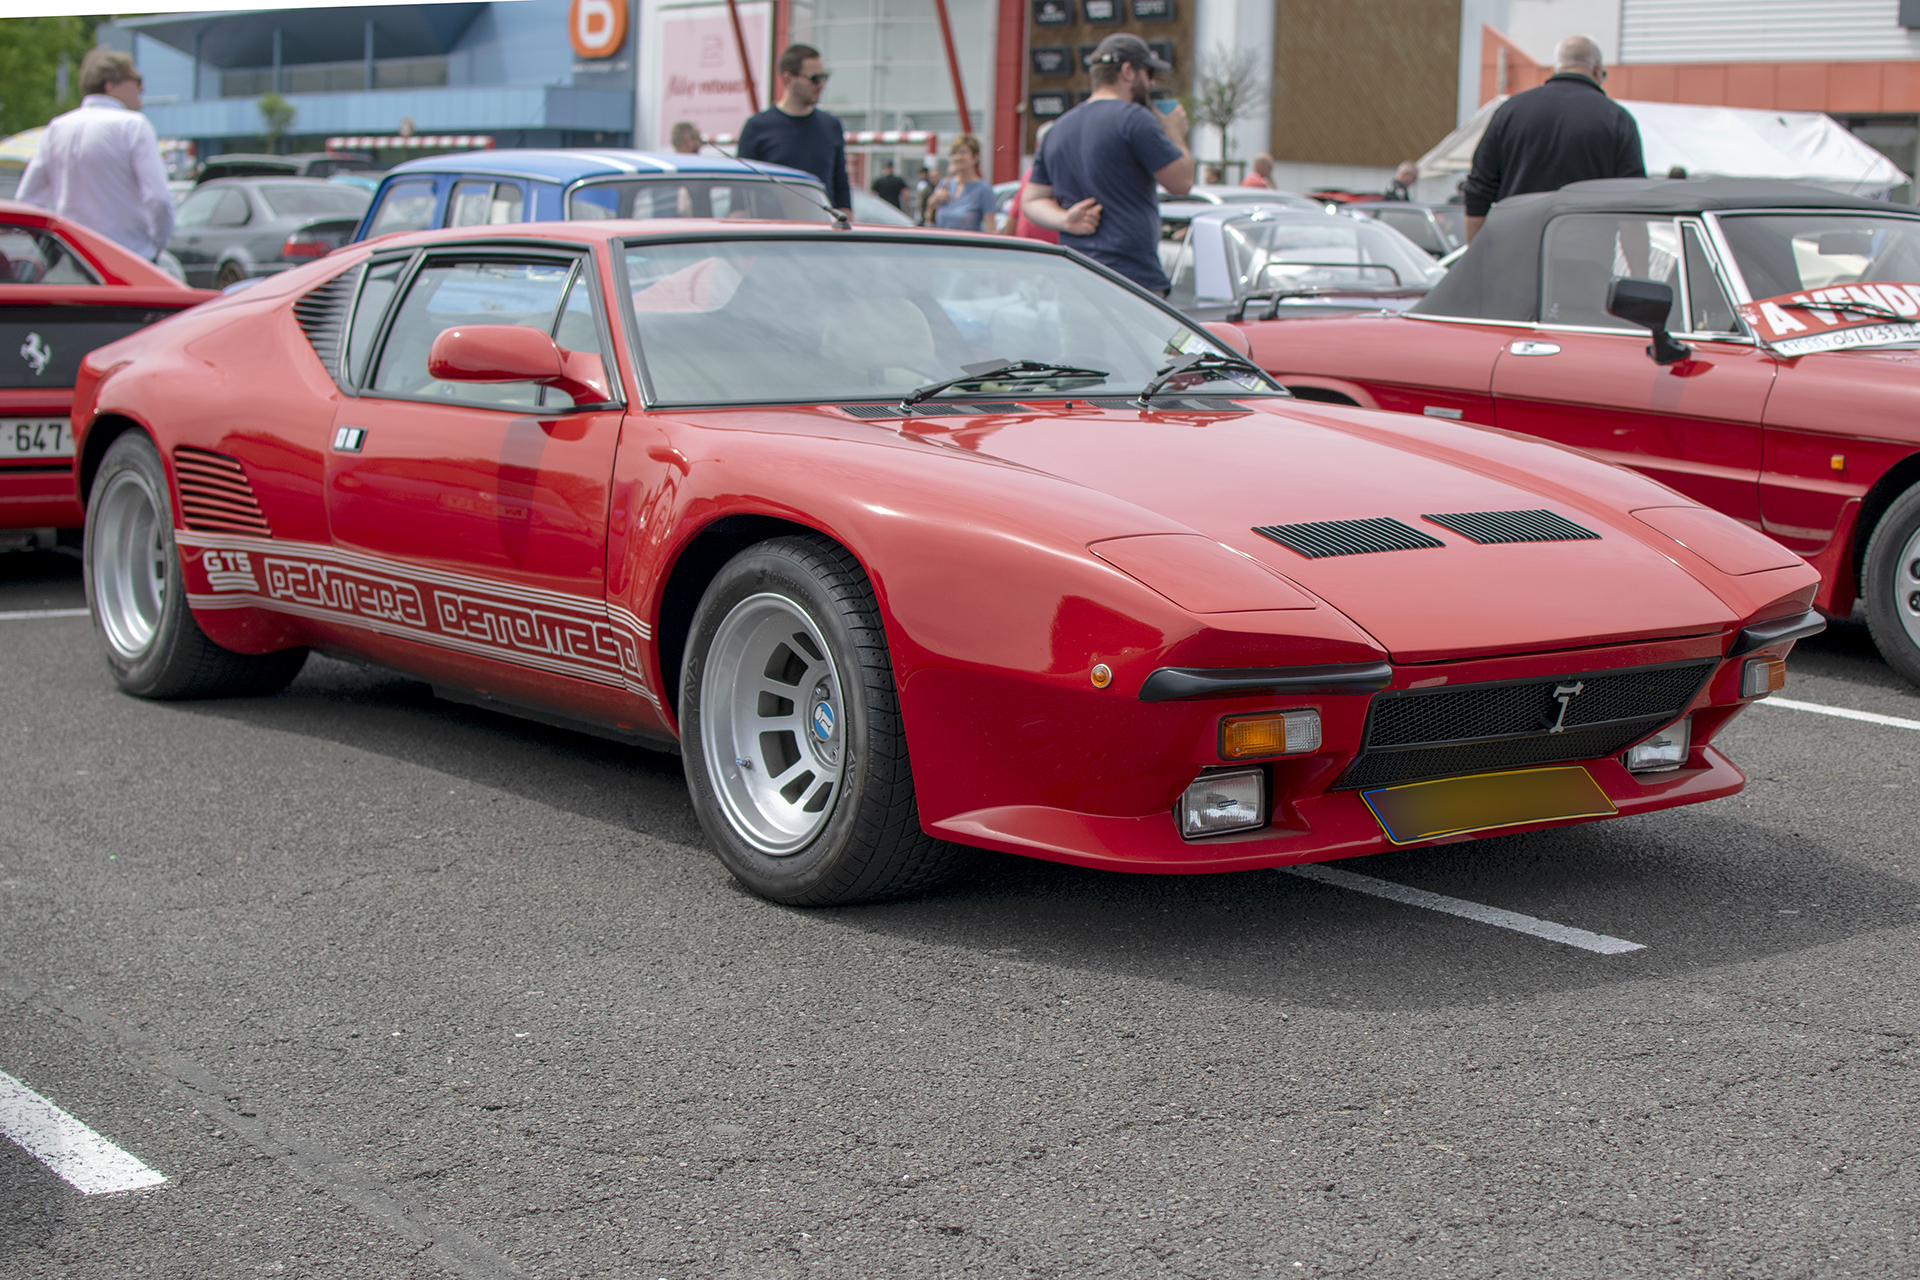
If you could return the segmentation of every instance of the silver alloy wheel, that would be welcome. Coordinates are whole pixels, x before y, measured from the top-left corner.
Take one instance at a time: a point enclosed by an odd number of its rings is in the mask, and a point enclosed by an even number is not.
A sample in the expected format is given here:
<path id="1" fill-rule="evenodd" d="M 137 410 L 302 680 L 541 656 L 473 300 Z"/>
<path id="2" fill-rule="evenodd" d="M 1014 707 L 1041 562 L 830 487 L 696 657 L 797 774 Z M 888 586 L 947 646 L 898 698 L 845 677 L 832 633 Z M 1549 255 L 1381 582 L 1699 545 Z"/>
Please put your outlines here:
<path id="1" fill-rule="evenodd" d="M 734 831 L 760 852 L 773 856 L 791 855 L 806 847 L 827 823 L 845 772 L 845 705 L 840 679 L 819 628 L 786 596 L 766 592 L 747 597 L 732 608 L 716 631 L 701 677 L 700 732 L 705 763 L 717 797 Z"/>
<path id="2" fill-rule="evenodd" d="M 170 547 L 160 505 L 146 478 L 131 469 L 117 471 L 94 500 L 99 506 L 90 534 L 95 613 L 110 645 L 123 658 L 136 661 L 146 652 L 159 626 L 169 585 Z"/>
<path id="3" fill-rule="evenodd" d="M 1920 646 L 1920 529 L 1916 531 L 1902 551 L 1894 573 L 1894 609 L 1908 637 L 1916 646 Z"/>

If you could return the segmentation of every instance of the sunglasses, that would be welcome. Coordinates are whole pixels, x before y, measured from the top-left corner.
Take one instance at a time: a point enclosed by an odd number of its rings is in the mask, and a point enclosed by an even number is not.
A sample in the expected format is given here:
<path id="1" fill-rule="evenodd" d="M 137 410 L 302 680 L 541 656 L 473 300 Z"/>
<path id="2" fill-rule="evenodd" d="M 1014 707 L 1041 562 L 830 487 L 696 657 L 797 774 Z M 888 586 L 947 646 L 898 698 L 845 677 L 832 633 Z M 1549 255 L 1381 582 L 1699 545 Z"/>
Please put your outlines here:
<path id="1" fill-rule="evenodd" d="M 813 75 L 802 77 L 812 83 L 816 88 L 822 86 L 829 80 L 831 73 L 819 73 Z"/>

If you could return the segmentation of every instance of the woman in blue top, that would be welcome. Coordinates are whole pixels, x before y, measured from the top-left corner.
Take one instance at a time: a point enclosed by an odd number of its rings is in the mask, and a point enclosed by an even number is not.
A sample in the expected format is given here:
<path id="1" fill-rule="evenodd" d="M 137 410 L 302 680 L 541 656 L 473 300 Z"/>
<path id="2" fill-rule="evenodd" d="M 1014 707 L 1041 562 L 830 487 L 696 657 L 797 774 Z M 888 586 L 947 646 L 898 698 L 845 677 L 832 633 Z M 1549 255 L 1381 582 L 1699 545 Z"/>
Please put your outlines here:
<path id="1" fill-rule="evenodd" d="M 936 224 L 943 228 L 976 231 L 997 231 L 996 204 L 992 186 L 981 177 L 979 166 L 981 149 L 978 138 L 970 134 L 963 134 L 955 139 L 950 155 L 948 175 L 937 187 L 929 202 Z"/>

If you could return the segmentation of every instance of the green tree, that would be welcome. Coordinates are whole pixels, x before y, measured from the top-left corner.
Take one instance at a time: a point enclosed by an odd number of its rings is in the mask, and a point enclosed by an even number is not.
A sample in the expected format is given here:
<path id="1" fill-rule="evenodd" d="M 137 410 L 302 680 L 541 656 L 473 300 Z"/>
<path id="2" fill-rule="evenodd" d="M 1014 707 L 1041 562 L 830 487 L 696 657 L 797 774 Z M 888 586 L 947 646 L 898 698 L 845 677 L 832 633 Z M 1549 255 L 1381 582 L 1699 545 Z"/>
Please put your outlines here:
<path id="1" fill-rule="evenodd" d="M 1263 75 L 1259 58 L 1251 49 L 1231 50 L 1223 46 L 1217 46 L 1199 61 L 1199 74 L 1191 114 L 1195 122 L 1218 129 L 1220 137 L 1220 162 L 1223 172 L 1231 150 L 1230 131 L 1239 120 L 1255 114 L 1268 103 L 1267 77 Z"/>
<path id="2" fill-rule="evenodd" d="M 46 124 L 53 117 L 78 105 L 81 94 L 77 76 L 81 59 L 92 46 L 99 17 L 56 16 L 0 19 L 0 137 Z M 68 67 L 66 93 L 55 93 L 63 57 Z"/>
<path id="3" fill-rule="evenodd" d="M 257 105 L 264 127 L 267 149 L 271 153 L 278 153 L 280 141 L 293 123 L 297 109 L 278 93 L 268 93 L 260 97 Z"/>

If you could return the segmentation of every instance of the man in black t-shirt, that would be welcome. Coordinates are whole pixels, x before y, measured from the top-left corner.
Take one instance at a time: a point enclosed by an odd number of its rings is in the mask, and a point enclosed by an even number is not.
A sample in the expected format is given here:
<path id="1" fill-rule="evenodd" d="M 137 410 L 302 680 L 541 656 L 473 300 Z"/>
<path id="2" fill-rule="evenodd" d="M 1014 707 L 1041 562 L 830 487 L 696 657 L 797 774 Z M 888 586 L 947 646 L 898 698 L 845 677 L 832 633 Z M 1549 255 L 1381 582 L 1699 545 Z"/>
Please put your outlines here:
<path id="1" fill-rule="evenodd" d="M 902 197 L 907 185 L 905 181 L 897 175 L 894 161 L 885 161 L 882 166 L 883 170 L 882 175 L 871 184 L 871 190 L 878 196 L 897 209 L 902 208 Z"/>
<path id="2" fill-rule="evenodd" d="M 837 117 L 816 108 L 828 77 L 817 49 L 801 43 L 789 46 L 779 58 L 780 96 L 775 106 L 752 116 L 741 131 L 737 153 L 740 159 L 780 164 L 810 173 L 822 179 L 832 207 L 851 212 L 851 189 L 846 170 L 844 129 Z"/>

